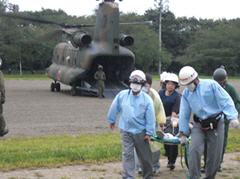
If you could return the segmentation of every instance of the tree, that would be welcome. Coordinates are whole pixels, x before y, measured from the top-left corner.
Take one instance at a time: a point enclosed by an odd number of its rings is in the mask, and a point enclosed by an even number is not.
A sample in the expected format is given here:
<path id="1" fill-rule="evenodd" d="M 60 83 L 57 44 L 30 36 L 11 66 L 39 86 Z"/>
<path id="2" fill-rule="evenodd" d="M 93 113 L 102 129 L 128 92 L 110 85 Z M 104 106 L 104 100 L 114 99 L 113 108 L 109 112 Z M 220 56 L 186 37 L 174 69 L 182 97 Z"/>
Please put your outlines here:
<path id="1" fill-rule="evenodd" d="M 240 39 L 240 34 L 239 30 L 240 26 L 239 20 L 232 22 L 228 22 L 224 20 L 215 22 L 215 26 L 210 29 L 209 28 L 201 29 L 194 35 L 194 39 L 186 50 L 184 55 L 177 59 L 184 64 L 189 64 L 194 65 L 197 70 L 205 74 L 212 74 L 213 70 L 221 65 L 225 65 L 226 68 L 229 72 L 229 74 L 236 74 L 239 70 L 240 65 L 239 61 L 240 47 L 239 43 Z"/>

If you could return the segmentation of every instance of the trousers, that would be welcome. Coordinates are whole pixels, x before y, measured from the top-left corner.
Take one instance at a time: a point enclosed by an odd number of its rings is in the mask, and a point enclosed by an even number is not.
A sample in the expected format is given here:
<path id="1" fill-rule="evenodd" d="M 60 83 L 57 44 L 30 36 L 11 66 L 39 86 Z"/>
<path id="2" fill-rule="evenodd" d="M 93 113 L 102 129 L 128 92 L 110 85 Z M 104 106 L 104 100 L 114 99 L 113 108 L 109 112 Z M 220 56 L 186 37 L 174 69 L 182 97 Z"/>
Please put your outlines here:
<path id="1" fill-rule="evenodd" d="M 190 179 L 199 179 L 201 174 L 200 170 L 201 164 L 201 157 L 203 154 L 205 141 L 207 145 L 207 153 L 206 164 L 205 175 L 206 175 L 205 179 L 214 179 L 218 169 L 220 165 L 222 154 L 223 149 L 224 133 L 224 121 L 222 118 L 218 123 L 217 128 L 213 130 L 203 131 L 201 127 L 200 123 L 198 123 L 194 122 L 193 127 L 191 133 L 191 140 L 189 152 L 189 169 Z"/>
<path id="2" fill-rule="evenodd" d="M 134 179 L 135 175 L 135 169 L 134 150 L 135 147 L 136 151 L 136 152 L 142 167 L 143 173 L 143 178 L 146 179 L 152 179 L 153 175 L 152 159 L 152 155 L 149 142 L 145 141 L 144 140 L 145 133 L 144 131 L 138 134 L 133 134 L 125 131 L 121 131 L 123 151 L 122 153 L 123 167 L 123 171 L 122 178 L 125 179 Z"/>

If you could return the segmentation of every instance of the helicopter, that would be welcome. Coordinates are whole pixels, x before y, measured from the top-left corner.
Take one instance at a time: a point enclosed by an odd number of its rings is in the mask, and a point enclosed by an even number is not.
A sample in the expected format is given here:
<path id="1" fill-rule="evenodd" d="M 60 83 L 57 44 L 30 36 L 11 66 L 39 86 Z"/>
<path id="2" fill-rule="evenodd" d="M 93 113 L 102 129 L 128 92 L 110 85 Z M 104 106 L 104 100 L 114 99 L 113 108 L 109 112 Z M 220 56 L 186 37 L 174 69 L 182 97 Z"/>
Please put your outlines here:
<path id="1" fill-rule="evenodd" d="M 97 70 L 98 65 L 102 65 L 106 76 L 105 86 L 106 86 L 104 94 L 106 97 L 108 92 L 116 94 L 120 90 L 128 87 L 129 74 L 134 70 L 135 60 L 135 56 L 133 52 L 126 47 L 130 46 L 134 44 L 134 39 L 132 36 L 120 33 L 119 28 L 120 24 L 119 19 L 119 7 L 115 0 L 102 0 L 98 6 L 96 17 L 96 22 L 95 26 L 91 25 L 69 25 L 43 20 L 37 20 L 33 18 L 16 16 L 16 15 L 0 15 L 14 18 L 18 18 L 31 21 L 36 21 L 40 23 L 60 25 L 62 27 L 62 31 L 70 37 L 70 40 L 66 42 L 61 42 L 56 45 L 53 51 L 52 59 L 52 63 L 46 70 L 47 76 L 54 81 L 50 84 L 50 90 L 53 92 L 57 92 L 61 91 L 61 83 L 67 85 L 71 86 L 70 94 L 74 96 L 78 93 L 93 96 L 98 96 L 97 91 L 96 82 L 94 79 L 94 74 Z M 95 27 L 93 39 L 87 32 L 79 30 L 79 29 L 85 27 Z M 146 22 L 140 22 L 140 24 L 144 24 Z M 130 23 L 121 23 L 125 25 Z M 131 24 L 138 24 L 138 22 L 134 23 Z M 147 24 L 152 23 L 148 21 Z"/>

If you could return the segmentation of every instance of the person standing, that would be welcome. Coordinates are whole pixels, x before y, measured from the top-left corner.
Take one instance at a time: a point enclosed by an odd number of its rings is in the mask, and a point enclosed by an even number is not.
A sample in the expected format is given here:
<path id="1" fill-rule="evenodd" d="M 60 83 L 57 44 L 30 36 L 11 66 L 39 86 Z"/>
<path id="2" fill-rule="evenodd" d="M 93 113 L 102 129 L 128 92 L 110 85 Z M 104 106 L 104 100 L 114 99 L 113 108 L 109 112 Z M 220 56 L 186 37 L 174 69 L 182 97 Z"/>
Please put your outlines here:
<path id="1" fill-rule="evenodd" d="M 234 87 L 230 84 L 227 81 L 227 73 L 224 67 L 225 66 L 221 66 L 214 71 L 213 75 L 213 79 L 219 83 L 226 91 L 231 97 L 235 105 L 236 110 L 237 108 L 238 114 L 240 111 L 240 100 L 239 96 L 236 91 Z M 218 171 L 222 172 L 221 171 L 221 164 L 223 161 L 225 151 L 227 144 L 228 135 L 229 125 L 229 120 L 225 119 L 224 120 L 225 125 L 224 130 L 224 137 L 223 150 L 222 154 L 221 161 Z M 207 146 L 205 142 L 204 157 L 204 164 L 201 170 L 201 172 L 205 172 L 206 161 L 207 151 Z"/>
<path id="2" fill-rule="evenodd" d="M 1 70 L 0 71 L 0 135 L 1 137 L 7 134 L 9 131 L 6 125 L 6 122 L 3 115 L 3 105 L 5 102 L 5 89 L 4 80 L 4 76 Z M 0 68 L 2 65 L 2 61 L 0 57 Z"/>
<path id="3" fill-rule="evenodd" d="M 149 95 L 141 90 L 146 80 L 145 74 L 140 70 L 134 70 L 130 75 L 129 79 L 130 85 L 130 89 L 123 90 L 117 94 L 117 95 L 114 99 L 108 112 L 107 119 L 111 129 L 114 129 L 117 118 L 119 116 L 119 123 L 118 127 L 120 128 L 122 141 L 122 147 L 123 173 L 122 175 L 123 179 L 127 179 L 134 178 L 135 173 L 134 147 L 136 150 L 136 152 L 142 165 L 143 173 L 143 178 L 151 179 L 153 174 L 152 161 L 152 155 L 149 143 L 150 139 L 150 136 L 155 135 L 155 125 L 156 121 L 154 113 L 154 108 L 152 100 Z"/>
<path id="4" fill-rule="evenodd" d="M 225 66 L 221 66 L 221 67 L 216 69 L 213 74 L 213 79 L 219 83 L 227 92 L 231 97 L 235 105 L 236 110 L 237 108 L 238 113 L 240 113 L 240 98 L 235 88 L 229 83 L 228 84 L 227 77 L 227 73 L 224 67 Z M 228 136 L 229 124 L 229 120 L 225 119 L 224 122 L 225 122 L 224 139 L 223 151 L 221 161 L 222 164 L 224 156 L 224 155 L 227 144 Z M 219 171 L 221 171 L 221 165 L 220 166 Z"/>
<path id="5" fill-rule="evenodd" d="M 156 131 L 159 127 L 162 128 L 166 121 L 166 117 L 162 102 L 157 91 L 151 87 L 152 83 L 152 77 L 150 74 L 146 73 L 146 82 L 142 89 L 145 92 L 150 96 L 153 101 L 154 108 L 156 121 Z M 160 172 L 160 161 L 159 163 L 160 157 L 160 147 L 158 150 L 152 151 L 153 169 L 153 173 L 156 174 Z M 136 171 L 140 174 L 142 173 L 142 171 L 141 166 L 139 162 L 138 157 L 135 152 Z M 150 144 L 150 146 L 151 144 L 153 149 L 155 147 L 152 141 Z"/>
<path id="6" fill-rule="evenodd" d="M 200 179 L 200 171 L 201 155 L 203 155 L 205 140 L 207 144 L 207 154 L 205 176 L 206 179 L 214 179 L 220 164 L 222 154 L 224 135 L 224 116 L 228 120 L 230 120 L 230 122 L 233 127 L 237 127 L 239 124 L 238 117 L 238 113 L 235 108 L 233 101 L 229 95 L 216 81 L 212 80 L 201 80 L 198 78 L 198 74 L 195 69 L 189 66 L 186 66 L 181 69 L 179 73 L 179 77 L 180 85 L 186 86 L 183 92 L 180 105 L 179 120 L 179 136 L 181 144 L 183 145 L 187 143 L 187 137 L 189 134 L 189 122 L 191 113 L 193 113 L 195 117 L 194 118 L 193 128 L 191 130 L 191 140 L 189 152 L 189 169 L 190 179 Z"/>
<path id="7" fill-rule="evenodd" d="M 178 82 L 178 77 L 175 73 L 170 73 L 166 76 L 165 81 L 165 89 L 159 91 L 159 94 L 164 106 L 165 111 L 167 118 L 167 120 L 164 128 L 164 132 L 166 133 L 170 133 L 174 135 L 178 134 L 178 127 L 176 119 L 177 121 L 179 111 L 180 101 L 181 95 L 175 90 L 179 87 Z M 168 158 L 168 162 L 167 167 L 171 169 L 172 171 L 175 167 L 175 163 L 178 155 L 178 145 L 169 145 L 165 144 L 164 146 L 167 158 Z"/>
<path id="8" fill-rule="evenodd" d="M 96 71 L 96 73 L 94 75 L 94 79 L 97 80 L 98 93 L 98 97 L 102 98 L 104 97 L 103 92 L 104 94 L 105 83 L 104 85 L 106 78 L 106 76 L 104 70 L 103 72 L 103 67 L 102 65 L 98 65 L 98 71 Z"/>

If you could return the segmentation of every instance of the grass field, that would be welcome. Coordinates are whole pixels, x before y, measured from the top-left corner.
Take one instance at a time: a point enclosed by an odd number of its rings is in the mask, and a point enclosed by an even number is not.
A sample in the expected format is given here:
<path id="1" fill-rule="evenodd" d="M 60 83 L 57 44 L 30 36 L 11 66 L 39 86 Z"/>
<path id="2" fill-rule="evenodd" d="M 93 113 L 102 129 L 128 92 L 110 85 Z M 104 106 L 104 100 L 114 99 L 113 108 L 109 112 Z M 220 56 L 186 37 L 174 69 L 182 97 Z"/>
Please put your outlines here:
<path id="1" fill-rule="evenodd" d="M 13 79 L 16 80 L 20 79 L 18 80 L 44 80 L 49 79 L 46 74 L 25 74 L 21 75 L 17 74 L 6 74 L 4 75 L 5 79 L 9 80 Z"/>
<path id="2" fill-rule="evenodd" d="M 120 135 L 115 133 L 116 134 L 101 134 L 93 135 L 95 134 L 87 135 L 88 134 L 77 136 L 51 136 L 28 138 L 13 138 L 2 140 L 0 142 L 0 170 L 10 170 L 20 168 L 52 167 L 77 164 L 84 163 L 93 163 L 102 162 L 119 161 L 121 158 L 121 152 Z M 240 134 L 239 130 L 231 129 L 229 133 L 229 139 L 228 143 L 227 152 L 240 152 Z M 165 150 L 161 150 L 162 154 Z"/>

